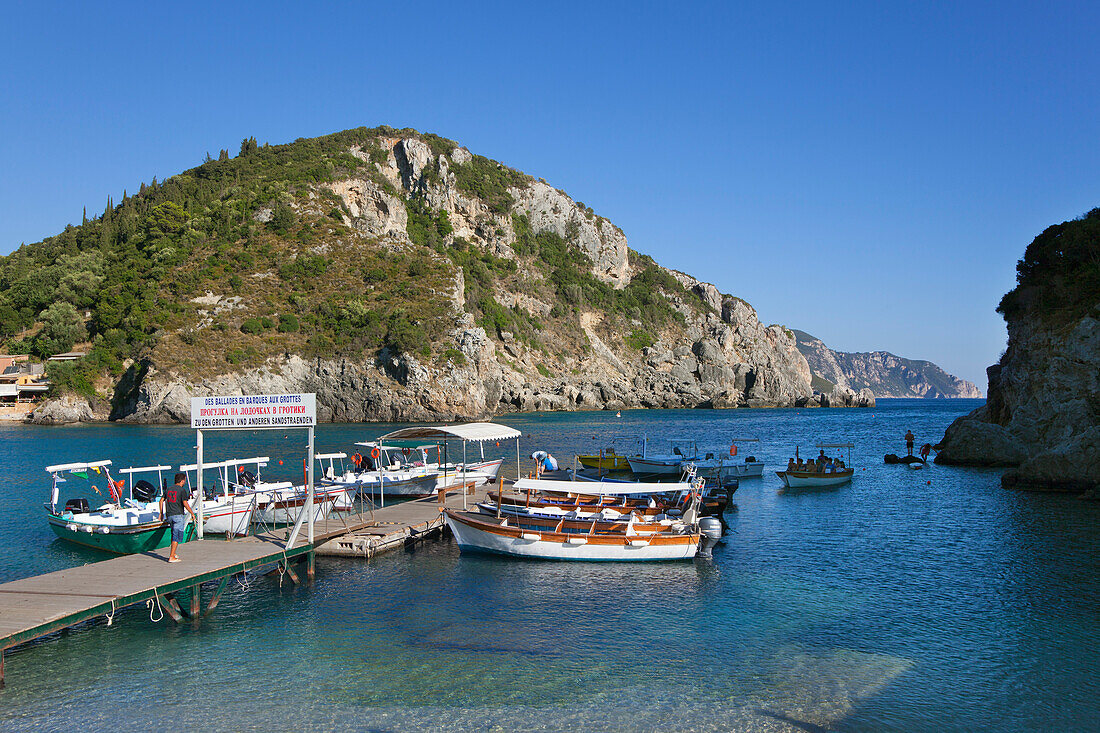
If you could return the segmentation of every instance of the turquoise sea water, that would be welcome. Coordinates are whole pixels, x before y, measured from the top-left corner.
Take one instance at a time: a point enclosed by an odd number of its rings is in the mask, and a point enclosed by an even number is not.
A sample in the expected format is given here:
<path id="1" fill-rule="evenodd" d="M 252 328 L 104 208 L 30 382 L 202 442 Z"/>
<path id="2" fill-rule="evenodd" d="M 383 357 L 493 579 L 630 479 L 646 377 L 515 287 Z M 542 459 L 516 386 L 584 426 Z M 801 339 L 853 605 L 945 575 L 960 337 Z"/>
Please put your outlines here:
<path id="1" fill-rule="evenodd" d="M 606 444 L 606 435 L 648 433 L 656 448 L 668 437 L 695 437 L 714 450 L 727 450 L 730 435 L 762 438 L 741 448 L 775 466 L 799 443 L 806 456 L 817 439 L 854 441 L 857 476 L 851 486 L 820 493 L 781 495 L 775 474 L 741 482 L 727 538 L 710 561 L 649 565 L 559 564 L 464 556 L 446 539 L 366 561 L 320 558 L 312 587 L 280 587 L 272 575 L 227 592 L 215 614 L 197 624 L 152 623 L 144 607 L 119 614 L 112 626 L 97 622 L 7 654 L 7 688 L 0 692 L 0 730 L 142 730 L 172 728 L 232 730 L 889 730 L 1085 730 L 1100 727 L 1097 631 L 1100 627 L 1100 505 L 1062 496 L 1005 492 L 995 471 L 932 466 L 923 472 L 881 463 L 884 452 L 902 452 L 906 428 L 921 442 L 936 442 L 952 419 L 980 402 L 890 400 L 871 410 L 640 411 L 509 416 L 499 420 L 524 430 L 522 452 L 546 448 L 561 459 Z M 38 427 L 0 426 L 0 582 L 103 558 L 56 541 L 39 514 L 49 488 L 45 464 L 110 457 L 118 465 L 193 461 L 194 434 L 184 427 L 111 426 Z M 271 476 L 300 477 L 304 432 L 208 435 L 207 458 L 270 454 Z M 342 449 L 394 427 L 386 424 L 319 427 L 318 450 Z"/>

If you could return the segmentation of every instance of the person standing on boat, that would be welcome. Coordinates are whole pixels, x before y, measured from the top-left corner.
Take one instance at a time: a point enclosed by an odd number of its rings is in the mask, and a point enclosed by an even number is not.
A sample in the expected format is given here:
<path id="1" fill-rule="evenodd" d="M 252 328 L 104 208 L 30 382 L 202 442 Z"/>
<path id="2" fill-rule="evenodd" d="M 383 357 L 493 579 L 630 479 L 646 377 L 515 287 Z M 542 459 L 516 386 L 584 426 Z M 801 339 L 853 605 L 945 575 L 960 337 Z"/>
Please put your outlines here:
<path id="1" fill-rule="evenodd" d="M 911 430 L 908 430 L 905 436 L 906 443 L 908 456 L 913 456 L 913 449 L 914 445 L 915 437 Z"/>
<path id="2" fill-rule="evenodd" d="M 191 516 L 192 520 L 198 522 L 189 502 L 190 492 L 186 484 L 186 474 L 181 472 L 175 475 L 175 485 L 166 487 L 160 501 L 160 513 L 167 521 L 171 530 L 171 542 L 168 562 L 173 563 L 181 561 L 176 555 L 178 544 L 184 541 L 187 522 L 185 511 Z"/>

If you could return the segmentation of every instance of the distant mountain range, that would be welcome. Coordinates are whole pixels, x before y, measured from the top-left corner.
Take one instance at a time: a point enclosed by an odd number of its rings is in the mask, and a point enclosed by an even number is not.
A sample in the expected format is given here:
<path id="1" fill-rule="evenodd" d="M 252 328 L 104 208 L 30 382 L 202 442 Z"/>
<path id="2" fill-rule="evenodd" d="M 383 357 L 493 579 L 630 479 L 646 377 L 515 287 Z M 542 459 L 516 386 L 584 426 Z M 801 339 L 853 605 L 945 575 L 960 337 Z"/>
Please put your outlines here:
<path id="1" fill-rule="evenodd" d="M 793 329 L 798 349 L 806 359 L 811 369 L 813 386 L 816 391 L 829 392 L 835 386 L 858 390 L 868 387 L 878 397 L 893 398 L 980 398 L 983 394 L 974 384 L 951 375 L 930 361 L 906 359 L 884 351 L 857 353 L 842 352 L 831 349 L 819 339 L 805 332 Z"/>

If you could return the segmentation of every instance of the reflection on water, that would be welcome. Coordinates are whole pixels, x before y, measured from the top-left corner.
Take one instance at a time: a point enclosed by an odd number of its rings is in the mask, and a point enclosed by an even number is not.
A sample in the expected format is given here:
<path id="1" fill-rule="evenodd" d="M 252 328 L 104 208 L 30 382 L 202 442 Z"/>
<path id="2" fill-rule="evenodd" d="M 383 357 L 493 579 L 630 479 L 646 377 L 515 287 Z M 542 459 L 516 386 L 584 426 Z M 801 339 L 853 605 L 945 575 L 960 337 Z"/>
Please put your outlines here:
<path id="1" fill-rule="evenodd" d="M 1098 506 L 1062 497 L 1004 493 L 994 472 L 933 467 L 921 472 L 881 464 L 882 453 L 895 452 L 906 429 L 931 438 L 974 403 L 896 401 L 866 410 L 690 412 L 513 416 L 504 420 L 524 430 L 523 453 L 547 447 L 560 458 L 600 445 L 606 432 L 712 436 L 711 450 L 722 449 L 727 435 L 758 435 L 754 454 L 775 467 L 800 443 L 804 452 L 817 439 L 854 440 L 857 475 L 852 485 L 833 492 L 780 495 L 774 474 L 741 484 L 728 535 L 711 561 L 646 565 L 521 562 L 460 554 L 447 540 L 365 561 L 320 558 L 315 585 L 297 589 L 267 577 L 228 591 L 215 613 L 197 625 L 151 624 L 147 608 L 125 612 L 109 627 L 96 623 L 7 657 L 8 688 L 0 696 L 0 725 L 5 729 L 140 729 L 193 726 L 204 729 L 485 730 L 631 729 L 636 730 L 849 730 L 1084 729 L 1095 725 L 1098 656 L 1091 638 L 1100 616 L 1100 552 L 1094 531 Z M 0 580 L 99 559 L 54 541 L 36 513 L 47 488 L 44 464 L 105 456 L 130 461 L 189 459 L 193 436 L 187 429 L 114 426 L 46 430 L 4 427 L 5 485 L 0 493 Z M 207 454 L 264 454 L 283 459 L 286 478 L 300 465 L 301 437 L 255 434 L 216 437 Z M 339 449 L 391 426 L 322 426 L 318 449 Z"/>

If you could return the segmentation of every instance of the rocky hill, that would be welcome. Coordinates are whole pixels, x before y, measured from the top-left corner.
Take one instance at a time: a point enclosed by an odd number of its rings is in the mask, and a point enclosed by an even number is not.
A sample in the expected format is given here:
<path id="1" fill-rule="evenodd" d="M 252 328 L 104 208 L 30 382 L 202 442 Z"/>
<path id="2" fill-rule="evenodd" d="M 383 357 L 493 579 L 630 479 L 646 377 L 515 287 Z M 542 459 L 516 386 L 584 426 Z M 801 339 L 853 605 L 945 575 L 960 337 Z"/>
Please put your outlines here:
<path id="1" fill-rule="evenodd" d="M 949 374 L 930 361 L 906 359 L 884 351 L 851 353 L 832 350 L 816 337 L 795 328 L 794 332 L 799 350 L 808 361 L 814 380 L 814 386 L 824 391 L 836 386 L 854 390 L 869 389 L 878 397 L 901 398 L 981 398 L 981 393 L 973 383 Z"/>
<path id="2" fill-rule="evenodd" d="M 10 350 L 47 353 L 86 339 L 91 352 L 79 362 L 51 366 L 56 398 L 34 413 L 41 422 L 94 419 L 166 422 L 186 420 L 192 394 L 314 391 L 322 421 L 461 420 L 513 410 L 561 410 L 634 407 L 711 407 L 873 404 L 873 396 L 840 389 L 825 395 L 813 393 L 810 371 L 789 329 L 762 325 L 750 304 L 682 273 L 671 271 L 629 248 L 623 230 L 545 182 L 483 157 L 439 136 L 385 128 L 362 128 L 284 145 L 261 145 L 246 139 L 234 158 L 226 151 L 189 170 L 110 203 L 103 213 L 0 260 L 0 328 Z"/>
<path id="3" fill-rule="evenodd" d="M 945 433 L 937 463 L 1010 467 L 1001 480 L 1004 486 L 1053 490 L 1086 491 L 1096 496 L 1100 481 L 1100 209 L 1095 209 L 1082 218 L 1049 227 L 1029 245 L 1017 268 L 1017 287 L 1005 296 L 998 308 L 1008 326 L 1008 346 L 999 363 L 987 369 L 989 383 L 986 405 L 953 423 Z"/>

